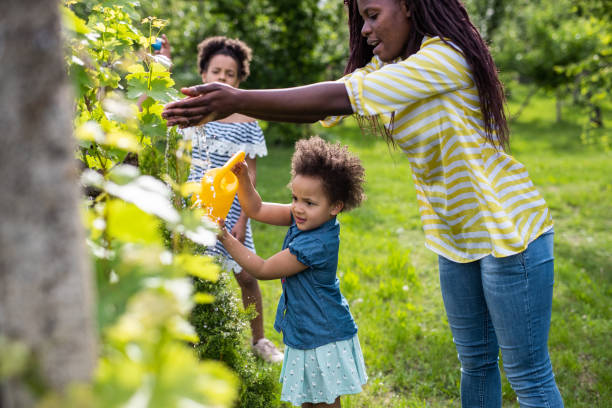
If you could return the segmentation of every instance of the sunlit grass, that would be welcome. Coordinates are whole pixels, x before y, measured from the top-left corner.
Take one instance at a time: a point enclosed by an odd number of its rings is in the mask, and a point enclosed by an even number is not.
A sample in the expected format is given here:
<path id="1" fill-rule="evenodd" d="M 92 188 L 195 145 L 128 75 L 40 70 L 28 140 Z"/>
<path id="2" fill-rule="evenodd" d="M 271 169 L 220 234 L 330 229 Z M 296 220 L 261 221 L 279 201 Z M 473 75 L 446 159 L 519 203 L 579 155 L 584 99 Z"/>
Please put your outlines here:
<path id="1" fill-rule="evenodd" d="M 343 407 L 459 407 L 459 366 L 439 291 L 436 256 L 425 248 L 410 170 L 407 161 L 400 152 L 361 132 L 350 119 L 346 125 L 330 130 L 315 126 L 315 131 L 328 139 L 339 140 L 360 156 L 367 170 L 366 201 L 362 207 L 341 216 L 341 246 L 339 270 L 342 290 L 349 301 L 357 323 L 370 379 L 363 393 L 343 399 Z M 512 153 L 527 166 L 531 176 L 550 206 L 555 222 L 556 280 L 550 346 L 556 377 L 567 407 L 612 407 L 611 337 L 612 326 L 612 155 L 597 144 L 586 146 L 580 140 L 579 111 L 566 105 L 563 123 L 555 123 L 555 102 L 547 95 L 539 92 L 512 128 Z M 264 200 L 289 202 L 289 165 L 292 149 L 274 147 L 267 158 L 258 160 L 258 189 Z M 259 254 L 267 257 L 280 250 L 286 229 L 254 223 L 255 243 Z M 272 329 L 277 303 L 281 291 L 279 282 L 260 282 L 264 298 L 266 335 L 279 345 L 282 337 Z M 518 407 L 515 396 L 504 376 L 504 407 Z M 526 90 L 517 87 L 509 109 L 517 109 Z M 609 106 L 604 115 L 610 116 Z"/>

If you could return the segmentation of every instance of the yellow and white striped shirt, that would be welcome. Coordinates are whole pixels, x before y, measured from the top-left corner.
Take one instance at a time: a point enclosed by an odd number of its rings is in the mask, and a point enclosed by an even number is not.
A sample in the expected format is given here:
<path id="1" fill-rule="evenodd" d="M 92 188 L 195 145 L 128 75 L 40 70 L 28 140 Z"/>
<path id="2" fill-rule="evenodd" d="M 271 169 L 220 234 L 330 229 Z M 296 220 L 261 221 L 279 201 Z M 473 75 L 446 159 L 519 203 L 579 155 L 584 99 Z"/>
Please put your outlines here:
<path id="1" fill-rule="evenodd" d="M 490 144 L 485 136 L 478 92 L 472 77 L 471 69 L 461 52 L 436 37 L 425 37 L 418 52 L 403 60 L 385 65 L 376 55 L 369 64 L 340 79 L 345 84 L 354 112 L 361 116 L 379 116 L 391 129 L 393 139 L 409 159 L 416 188 L 418 203 L 426 239 L 426 246 L 438 254 L 457 262 L 470 262 L 491 254 L 498 258 L 521 252 L 530 242 L 552 227 L 552 219 L 545 202 L 532 183 L 524 166 L 513 158 Z M 340 121 L 343 117 L 331 117 L 321 122 L 326 126 L 332 126 Z"/>

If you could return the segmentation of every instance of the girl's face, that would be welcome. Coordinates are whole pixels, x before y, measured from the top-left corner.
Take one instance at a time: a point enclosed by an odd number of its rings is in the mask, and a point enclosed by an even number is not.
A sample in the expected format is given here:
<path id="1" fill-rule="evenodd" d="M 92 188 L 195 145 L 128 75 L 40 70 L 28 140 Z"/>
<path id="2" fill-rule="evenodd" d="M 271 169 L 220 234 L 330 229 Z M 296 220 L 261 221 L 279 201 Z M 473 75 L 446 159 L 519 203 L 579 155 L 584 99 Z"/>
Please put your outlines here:
<path id="1" fill-rule="evenodd" d="M 331 203 L 324 192 L 322 180 L 317 177 L 313 177 L 302 175 L 296 175 L 291 183 L 292 197 L 291 211 L 296 223 L 298 229 L 304 231 L 315 229 L 331 219 L 339 213 L 343 206 L 343 203 Z"/>
<path id="2" fill-rule="evenodd" d="M 238 78 L 238 62 L 233 58 L 229 56 L 221 54 L 217 54 L 210 59 L 207 70 L 201 74 L 203 83 L 217 82 L 221 82 L 236 88 L 239 86 L 240 82 Z"/>
<path id="3" fill-rule="evenodd" d="M 367 43 L 374 47 L 373 52 L 376 55 L 384 62 L 390 62 L 399 57 L 407 58 L 407 45 L 411 26 L 410 19 L 410 13 L 407 8 L 404 0 L 357 0 L 358 8 L 364 22 L 361 33 L 367 39 Z"/>

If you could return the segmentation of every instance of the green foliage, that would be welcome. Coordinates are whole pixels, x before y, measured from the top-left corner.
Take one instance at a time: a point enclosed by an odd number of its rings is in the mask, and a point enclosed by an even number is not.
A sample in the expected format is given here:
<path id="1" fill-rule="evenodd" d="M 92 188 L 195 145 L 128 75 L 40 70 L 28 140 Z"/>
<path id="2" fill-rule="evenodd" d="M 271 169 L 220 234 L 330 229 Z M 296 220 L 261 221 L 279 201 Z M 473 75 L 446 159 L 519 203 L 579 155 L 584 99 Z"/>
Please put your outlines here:
<path id="1" fill-rule="evenodd" d="M 494 37 L 499 27 L 502 23 L 506 15 L 506 10 L 514 5 L 514 3 L 507 0 L 466 0 L 464 3 L 470 16 L 471 20 L 478 29 L 482 36 L 487 42 Z"/>
<path id="2" fill-rule="evenodd" d="M 612 27 L 610 23 L 610 9 L 598 2 L 575 0 L 540 0 L 536 2 L 530 1 L 521 1 L 509 10 L 506 18 L 494 37 L 496 61 L 502 70 L 509 70 L 519 74 L 522 81 L 532 83 L 536 87 L 555 91 L 560 95 L 569 93 L 573 95 L 573 104 L 590 107 L 585 116 L 582 138 L 601 139 L 607 145 L 606 134 L 602 127 L 602 102 L 611 100 L 612 78 Z"/>
<path id="3" fill-rule="evenodd" d="M 221 274 L 218 282 L 196 279 L 195 286 L 198 291 L 212 294 L 215 299 L 214 303 L 199 304 L 194 309 L 191 316 L 191 321 L 196 330 L 200 341 L 195 344 L 195 350 L 202 359 L 210 359 L 222 361 L 235 371 L 241 380 L 240 396 L 238 406 L 242 408 L 270 408 L 278 405 L 280 400 L 278 392 L 278 374 L 271 366 L 258 364 L 250 350 L 245 345 L 243 333 L 247 326 L 247 320 L 253 318 L 256 312 L 250 309 L 246 312 L 241 310 L 234 291 L 230 290 L 228 272 Z"/>
<path id="4" fill-rule="evenodd" d="M 589 116 L 583 128 L 582 136 L 585 141 L 599 140 L 605 145 L 611 143 L 603 127 L 603 120 L 601 116 L 601 105 L 611 100 L 612 78 L 612 27 L 609 20 L 612 15 L 609 8 L 607 15 L 594 13 L 603 11 L 594 6 L 590 14 L 583 19 L 582 29 L 585 34 L 593 39 L 593 47 L 594 51 L 586 55 L 578 61 L 571 63 L 564 67 L 556 67 L 557 71 L 575 80 L 577 100 L 591 107 Z M 584 7 L 575 7 L 574 12 L 582 14 Z"/>
<path id="5" fill-rule="evenodd" d="M 200 361 L 199 356 L 223 360 L 221 355 L 196 354 L 188 345 L 207 342 L 188 321 L 197 302 L 216 308 L 217 314 L 199 315 L 196 323 L 205 327 L 212 323 L 222 323 L 219 329 L 233 333 L 228 339 L 221 338 L 215 343 L 218 349 L 239 351 L 239 337 L 248 315 L 217 306 L 215 295 L 227 302 L 236 296 L 228 292 L 227 281 L 219 278 L 219 268 L 211 258 L 195 254 L 188 242 L 205 246 L 214 243 L 214 233 L 200 213 L 183 208 L 183 199 L 190 191 L 184 184 L 189 168 L 188 147 L 173 128 L 168 130 L 161 116 L 163 105 L 177 96 L 168 68 L 150 54 L 150 44 L 165 25 L 165 21 L 150 17 L 140 21 L 137 10 L 138 2 L 130 0 L 108 0 L 100 2 L 67 0 L 63 8 L 66 29 L 67 67 L 76 89 L 75 131 L 79 144 L 78 156 L 83 165 L 82 183 L 92 195 L 83 207 L 83 217 L 88 233 L 87 242 L 95 272 L 100 355 L 94 381 L 76 386 L 61 395 L 44 393 L 39 405 L 50 408 L 70 406 L 95 407 L 145 406 L 149 407 L 206 406 L 230 407 L 238 398 L 238 378 L 220 361 Z M 275 389 L 267 370 L 239 368 L 242 379 L 241 400 L 263 401 L 256 406 L 268 406 Z M 0 340 L 0 349 L 14 354 L 14 358 L 2 361 L 1 376 L 31 375 L 28 351 Z M 253 359 L 247 351 L 231 362 L 236 368 Z M 208 286 L 216 291 L 202 292 Z M 131 165 L 136 157 L 139 167 Z M 194 288 L 193 279 L 200 283 Z"/>
<path id="6" fill-rule="evenodd" d="M 496 60 L 501 68 L 517 72 L 524 78 L 544 88 L 553 89 L 572 82 L 572 78 L 567 77 L 559 72 L 555 67 L 563 67 L 576 62 L 591 54 L 596 50 L 597 38 L 593 33 L 584 32 L 583 21 L 578 19 L 571 11 L 571 0 L 553 1 L 542 0 L 537 2 L 528 1 L 516 8 L 511 18 L 507 19 L 499 33 L 496 44 Z"/>

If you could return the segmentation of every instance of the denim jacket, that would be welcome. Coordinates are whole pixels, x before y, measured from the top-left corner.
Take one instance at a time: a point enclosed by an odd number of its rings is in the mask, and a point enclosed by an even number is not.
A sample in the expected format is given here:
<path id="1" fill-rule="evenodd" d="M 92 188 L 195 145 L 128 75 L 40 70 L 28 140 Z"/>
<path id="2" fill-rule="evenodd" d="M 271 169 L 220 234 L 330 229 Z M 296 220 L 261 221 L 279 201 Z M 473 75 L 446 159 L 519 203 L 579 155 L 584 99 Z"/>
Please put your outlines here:
<path id="1" fill-rule="evenodd" d="M 279 301 L 274 328 L 283 334 L 284 344 L 297 349 L 312 349 L 332 342 L 350 339 L 357 333 L 357 327 L 350 313 L 348 303 L 340 291 L 338 279 L 336 275 L 338 261 L 339 239 L 339 222 L 334 218 L 315 229 L 307 231 L 300 231 L 293 222 L 284 240 L 283 249 L 289 248 L 290 252 L 295 255 L 300 262 L 308 266 L 308 268 L 294 275 L 281 279 L 283 292 Z"/>

